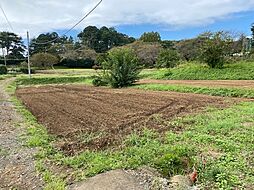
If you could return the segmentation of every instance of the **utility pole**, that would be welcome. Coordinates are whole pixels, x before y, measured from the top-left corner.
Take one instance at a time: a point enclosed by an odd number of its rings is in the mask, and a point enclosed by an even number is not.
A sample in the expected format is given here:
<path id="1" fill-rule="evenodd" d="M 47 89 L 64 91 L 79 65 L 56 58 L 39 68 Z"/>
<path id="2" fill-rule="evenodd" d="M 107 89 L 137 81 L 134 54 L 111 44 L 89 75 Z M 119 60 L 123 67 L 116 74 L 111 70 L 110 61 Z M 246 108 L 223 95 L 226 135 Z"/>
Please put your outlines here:
<path id="1" fill-rule="evenodd" d="M 30 59 L 30 44 L 29 35 L 29 31 L 27 31 L 27 40 L 28 54 L 28 70 L 29 78 L 31 78 L 31 72 Z"/>
<path id="2" fill-rule="evenodd" d="M 4 60 L 5 67 L 6 65 L 7 67 L 7 63 L 5 53 L 3 47 L 2 48 L 2 52 Z"/>

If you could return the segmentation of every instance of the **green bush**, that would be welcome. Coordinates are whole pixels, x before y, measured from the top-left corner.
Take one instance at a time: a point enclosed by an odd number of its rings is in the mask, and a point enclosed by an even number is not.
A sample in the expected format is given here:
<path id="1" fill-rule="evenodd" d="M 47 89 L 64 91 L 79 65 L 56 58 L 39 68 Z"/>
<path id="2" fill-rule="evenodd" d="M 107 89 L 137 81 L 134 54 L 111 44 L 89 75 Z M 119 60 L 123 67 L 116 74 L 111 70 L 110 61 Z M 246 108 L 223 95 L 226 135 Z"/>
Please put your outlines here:
<path id="1" fill-rule="evenodd" d="M 205 39 L 201 49 L 201 60 L 208 64 L 209 67 L 212 68 L 222 68 L 225 62 L 226 62 L 226 58 L 229 54 L 230 56 L 230 45 L 232 41 L 232 39 L 227 32 L 218 32 L 216 33 L 208 33 L 204 34 L 203 38 Z"/>
<path id="2" fill-rule="evenodd" d="M 107 84 L 107 81 L 104 80 L 102 76 L 95 76 L 92 81 L 92 83 L 93 85 L 98 87 L 99 86 L 107 86 L 108 82 Z"/>
<path id="3" fill-rule="evenodd" d="M 193 165 L 194 162 L 193 161 L 191 158 L 190 150 L 187 149 L 183 147 L 184 148 L 176 148 L 171 151 L 173 152 L 170 152 L 155 160 L 155 167 L 159 169 L 161 173 L 165 176 L 171 176 L 179 174 L 183 174 L 187 171 L 190 170 Z"/>
<path id="4" fill-rule="evenodd" d="M 176 50 L 168 49 L 163 49 L 160 53 L 157 60 L 156 65 L 159 68 L 173 68 L 177 66 L 179 62 L 180 58 L 180 57 L 177 51 Z"/>
<path id="5" fill-rule="evenodd" d="M 137 79 L 138 81 L 138 76 L 141 70 L 138 63 L 138 59 L 135 54 L 132 50 L 128 49 L 120 48 L 122 49 L 115 49 L 109 52 L 109 53 L 105 62 L 103 62 L 103 73 L 100 80 L 105 82 L 101 83 L 103 84 L 107 83 L 108 84 L 112 87 L 114 88 L 118 88 L 125 87 L 132 85 Z M 97 79 L 93 82 L 96 84 L 100 84 L 100 82 L 97 77 Z"/>
<path id="6" fill-rule="evenodd" d="M 8 74 L 7 73 L 8 71 L 6 66 L 2 65 L 0 65 L 0 75 Z"/>

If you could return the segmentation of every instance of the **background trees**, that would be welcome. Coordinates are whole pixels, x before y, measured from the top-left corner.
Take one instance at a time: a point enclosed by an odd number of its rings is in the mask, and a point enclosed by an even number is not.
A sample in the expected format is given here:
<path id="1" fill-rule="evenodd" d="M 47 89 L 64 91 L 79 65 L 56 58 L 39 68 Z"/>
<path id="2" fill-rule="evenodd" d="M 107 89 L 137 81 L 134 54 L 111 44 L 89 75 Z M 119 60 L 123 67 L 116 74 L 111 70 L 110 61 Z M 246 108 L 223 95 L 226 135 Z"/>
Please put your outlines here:
<path id="1" fill-rule="evenodd" d="M 36 53 L 38 54 L 34 54 L 31 58 L 31 60 L 32 66 L 33 66 L 46 69 L 47 68 L 53 67 L 53 65 L 57 64 L 59 60 L 58 59 L 57 57 L 51 54 L 47 53 Z"/>
<path id="2" fill-rule="evenodd" d="M 201 58 L 204 62 L 208 64 L 209 67 L 214 68 L 222 68 L 225 62 L 226 55 L 227 56 L 229 56 L 232 50 L 230 47 L 233 41 L 233 40 L 229 34 L 229 33 L 221 31 L 220 32 L 212 33 L 205 33 L 201 36 L 200 37 L 204 39 L 204 42 L 201 49 Z"/>
<path id="3" fill-rule="evenodd" d="M 80 39 L 82 44 L 90 48 L 95 50 L 98 53 L 103 53 L 109 50 L 114 47 L 123 45 L 134 42 L 136 40 L 135 39 L 124 34 L 118 32 L 113 28 L 108 28 L 104 26 L 105 27 L 100 28 L 100 29 L 95 26 L 87 26 L 82 32 L 78 34 L 79 39 Z"/>
<path id="4" fill-rule="evenodd" d="M 0 47 L 5 49 L 7 55 L 5 56 L 9 59 L 23 59 L 24 57 L 25 50 L 25 46 L 23 44 L 22 38 L 15 34 L 16 33 L 8 32 L 0 32 Z"/>
<path id="5" fill-rule="evenodd" d="M 159 42 L 161 41 L 161 37 L 159 33 L 157 32 L 145 32 L 140 38 L 141 41 L 146 42 Z"/>
<path id="6" fill-rule="evenodd" d="M 163 49 L 160 53 L 158 57 L 158 59 L 156 63 L 156 66 L 159 68 L 172 68 L 177 66 L 180 59 L 180 56 L 176 50 L 168 49 Z"/>
<path id="7" fill-rule="evenodd" d="M 254 48 L 254 22 L 251 27 L 252 35 L 252 48 Z"/>

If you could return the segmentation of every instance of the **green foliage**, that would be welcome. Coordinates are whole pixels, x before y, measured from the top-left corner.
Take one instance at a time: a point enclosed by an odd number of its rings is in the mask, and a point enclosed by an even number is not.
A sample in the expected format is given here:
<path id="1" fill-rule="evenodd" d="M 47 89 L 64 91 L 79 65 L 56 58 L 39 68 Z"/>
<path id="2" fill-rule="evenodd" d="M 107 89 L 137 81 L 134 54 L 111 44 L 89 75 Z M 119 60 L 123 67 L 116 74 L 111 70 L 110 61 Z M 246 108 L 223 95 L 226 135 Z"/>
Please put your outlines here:
<path id="1" fill-rule="evenodd" d="M 180 57 L 177 51 L 176 50 L 164 49 L 160 52 L 160 53 L 157 60 L 156 65 L 159 68 L 172 68 L 177 66 L 180 59 Z"/>
<path id="2" fill-rule="evenodd" d="M 23 59 L 24 57 L 25 47 L 23 43 L 22 38 L 16 34 L 11 32 L 0 32 L 0 47 L 6 49 L 6 54 L 7 54 L 6 58 L 11 59 Z M 18 63 L 14 61 L 13 61 L 11 62 Z M 9 61 L 6 62 L 9 63 Z"/>
<path id="3" fill-rule="evenodd" d="M 36 53 L 38 54 L 34 54 L 31 58 L 31 62 L 32 66 L 38 67 L 41 68 L 49 68 L 53 67 L 53 65 L 57 64 L 59 61 L 57 57 L 51 54 L 47 53 Z"/>
<path id="4" fill-rule="evenodd" d="M 108 28 L 104 26 L 100 29 L 95 26 L 87 26 L 78 36 L 84 45 L 95 50 L 98 53 L 104 53 L 111 49 L 112 48 L 117 46 L 121 46 L 135 41 L 135 39 L 124 34 L 118 32 L 113 28 Z"/>
<path id="5" fill-rule="evenodd" d="M 193 166 L 193 161 L 191 158 L 193 155 L 190 150 L 186 149 L 186 147 L 182 146 L 184 147 L 177 147 L 172 149 L 170 153 L 168 153 L 157 159 L 156 158 L 155 164 L 156 168 L 165 176 L 167 177 L 172 176 L 179 174 L 183 174 L 183 176 L 186 172 L 187 171 L 191 171 L 191 170 Z"/>
<path id="6" fill-rule="evenodd" d="M 254 22 L 251 27 L 252 37 L 252 45 L 251 43 L 253 49 L 254 47 Z"/>
<path id="7" fill-rule="evenodd" d="M 97 76 L 94 76 L 92 82 L 93 85 L 97 87 L 100 86 L 107 86 L 108 84 L 107 80 L 101 75 Z"/>
<path id="8" fill-rule="evenodd" d="M 19 71 L 23 73 L 24 74 L 28 74 L 29 73 L 28 68 L 28 63 L 25 61 L 20 63 L 20 67 Z M 34 74 L 35 73 L 35 69 L 34 68 L 30 68 L 31 74 Z"/>
<path id="9" fill-rule="evenodd" d="M 162 47 L 160 43 L 156 42 L 151 43 L 139 41 L 136 41 L 136 42 L 129 44 L 123 47 L 133 49 L 139 60 L 140 64 L 144 65 L 144 67 L 149 68 L 154 68 L 159 54 L 162 49 Z"/>
<path id="10" fill-rule="evenodd" d="M 77 83 L 82 83 L 91 84 L 91 77 L 85 77 L 79 76 L 77 77 L 43 77 L 28 79 L 30 78 L 19 78 L 16 80 L 18 85 L 37 85 L 54 84 L 60 84 Z"/>
<path id="11" fill-rule="evenodd" d="M 211 33 L 205 33 L 203 36 L 204 40 L 205 39 L 201 49 L 201 58 L 204 62 L 208 64 L 209 67 L 214 68 L 222 68 L 225 62 L 225 59 L 227 55 L 230 55 L 230 45 L 233 40 L 229 34 L 222 31 L 223 32 Z"/>
<path id="12" fill-rule="evenodd" d="M 193 63 L 188 63 L 182 64 L 175 68 L 168 70 L 169 69 L 150 70 L 146 70 L 142 71 L 141 76 L 143 78 L 158 79 L 181 80 L 254 80 L 254 62 L 240 62 L 229 64 L 223 65 L 225 66 L 221 69 L 215 68 L 213 69 L 203 64 L 192 62 Z"/>
<path id="13" fill-rule="evenodd" d="M 146 42 L 159 42 L 161 41 L 161 37 L 159 33 L 157 32 L 145 32 L 140 38 L 141 41 Z"/>
<path id="14" fill-rule="evenodd" d="M 122 49 L 115 49 L 110 52 L 109 53 L 107 59 L 103 64 L 104 73 L 103 73 L 101 81 L 106 81 L 111 87 L 116 88 L 126 87 L 132 85 L 138 78 L 138 76 L 140 72 L 140 68 L 138 62 L 138 60 L 133 51 L 129 49 L 125 49 L 121 48 Z"/>
<path id="15" fill-rule="evenodd" d="M 201 87 L 195 87 L 189 86 L 175 85 L 155 84 L 146 84 L 142 85 L 138 85 L 134 87 L 137 88 L 146 90 L 165 91 L 172 91 L 188 93 L 205 94 L 214 96 L 233 97 L 239 97 L 250 98 L 254 98 L 254 90 L 250 89 L 227 88 L 221 88 Z"/>
<path id="16" fill-rule="evenodd" d="M 3 75 L 7 74 L 8 71 L 6 66 L 4 65 L 0 65 L 0 75 Z"/>

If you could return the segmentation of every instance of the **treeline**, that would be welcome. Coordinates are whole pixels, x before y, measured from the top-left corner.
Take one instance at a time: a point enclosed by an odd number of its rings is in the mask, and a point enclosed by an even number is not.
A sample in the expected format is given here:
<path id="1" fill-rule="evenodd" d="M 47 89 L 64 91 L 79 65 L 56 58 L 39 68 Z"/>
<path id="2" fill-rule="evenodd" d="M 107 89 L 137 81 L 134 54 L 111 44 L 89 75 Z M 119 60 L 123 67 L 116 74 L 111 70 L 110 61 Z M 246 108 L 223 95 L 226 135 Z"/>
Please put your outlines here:
<path id="1" fill-rule="evenodd" d="M 145 32 L 138 40 L 127 35 L 117 31 L 113 28 L 88 26 L 77 35 L 77 40 L 74 40 L 73 37 L 61 36 L 55 32 L 42 34 L 31 40 L 30 49 L 31 59 L 33 66 L 37 67 L 46 68 L 56 65 L 77 68 L 100 68 L 102 63 L 106 58 L 109 51 L 116 48 L 125 48 L 132 49 L 138 58 L 140 64 L 147 68 L 162 67 L 173 67 L 177 65 L 180 60 L 189 61 L 201 60 L 209 64 L 211 67 L 222 66 L 225 61 L 229 60 L 233 57 L 241 57 L 250 54 L 252 45 L 254 48 L 253 40 L 249 39 L 243 35 L 236 36 L 225 32 L 218 32 L 214 33 L 208 32 L 202 34 L 194 38 L 190 39 L 176 41 L 162 40 L 159 32 Z M 24 46 L 22 38 L 15 34 L 10 32 L 0 32 L 0 46 L 5 49 L 7 64 L 20 64 L 22 61 L 26 61 L 27 53 L 26 47 Z M 254 24 L 251 29 L 254 37 Z M 5 64 L 2 58 L 0 64 Z M 27 65 L 24 62 L 20 65 Z"/>

